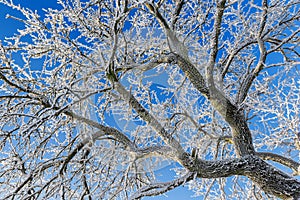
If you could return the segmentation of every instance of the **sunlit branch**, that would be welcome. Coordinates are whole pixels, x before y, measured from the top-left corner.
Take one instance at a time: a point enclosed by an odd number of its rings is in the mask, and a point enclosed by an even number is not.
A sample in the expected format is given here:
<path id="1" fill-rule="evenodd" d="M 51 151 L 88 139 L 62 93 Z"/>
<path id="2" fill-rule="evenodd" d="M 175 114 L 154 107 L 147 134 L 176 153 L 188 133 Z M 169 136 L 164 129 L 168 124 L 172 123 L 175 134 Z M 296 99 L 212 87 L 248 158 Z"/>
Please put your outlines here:
<path id="1" fill-rule="evenodd" d="M 165 18 L 164 18 L 156 7 L 150 3 L 145 3 L 146 7 L 150 10 L 151 14 L 153 14 L 156 18 L 164 30 L 168 40 L 168 44 L 171 51 L 172 52 L 178 54 L 184 58 L 184 59 L 189 60 L 188 55 L 188 51 L 187 49 L 182 42 L 178 39 L 173 31 L 168 24 Z"/>
<path id="2" fill-rule="evenodd" d="M 292 33 L 289 37 L 287 37 L 281 41 L 272 41 L 272 38 L 271 40 L 267 40 L 270 42 L 276 44 L 276 46 L 271 49 L 267 51 L 267 54 L 277 51 L 278 51 L 278 49 L 282 48 L 283 45 L 288 43 L 288 42 L 296 37 L 297 37 L 298 33 L 299 35 L 300 29 L 299 27 L 297 30 Z M 299 39 L 299 36 L 298 37 Z"/>
<path id="3" fill-rule="evenodd" d="M 122 86 L 119 82 L 115 82 L 115 88 L 120 94 L 123 98 L 124 101 L 128 101 L 128 102 L 134 110 L 138 113 L 141 118 L 147 122 L 150 126 L 154 128 L 167 144 L 171 146 L 176 153 L 178 157 L 181 157 L 185 152 L 178 141 L 173 138 L 172 135 L 167 132 L 162 125 L 158 122 L 156 118 L 149 113 L 136 99 L 132 94 L 125 89 L 123 85 Z"/>
<path id="4" fill-rule="evenodd" d="M 266 0 L 262 0 L 262 10 L 263 10 L 261 18 L 259 31 L 258 33 L 258 37 L 262 37 L 263 32 L 265 28 L 267 22 L 268 12 L 268 1 Z"/>
<path id="5" fill-rule="evenodd" d="M 140 189 L 133 194 L 129 199 L 132 200 L 140 199 L 141 197 L 150 196 L 154 196 L 162 194 L 179 186 L 191 180 L 195 177 L 195 174 L 190 172 L 184 176 L 177 179 L 173 180 L 169 182 L 157 183 L 153 183 L 146 186 Z"/>
<path id="6" fill-rule="evenodd" d="M 255 40 L 251 41 L 248 41 L 240 47 L 238 48 L 229 55 L 226 58 L 223 62 L 222 64 L 224 63 L 225 65 L 223 69 L 221 74 L 222 78 L 223 81 L 224 79 L 224 78 L 228 71 L 236 55 L 244 49 L 253 44 L 257 43 L 257 41 Z"/>
<path id="7" fill-rule="evenodd" d="M 290 168 L 294 170 L 295 175 L 300 174 L 300 164 L 297 162 L 284 156 L 279 155 L 274 153 L 268 152 L 256 152 L 256 155 L 265 160 L 269 160 L 277 162 Z"/>
<path id="8" fill-rule="evenodd" d="M 282 67 L 283 66 L 300 65 L 300 60 L 299 62 L 293 61 L 287 63 L 285 62 L 273 64 L 269 64 L 269 65 L 265 67 L 265 69 L 274 68 Z M 299 56 L 300 58 L 300 55 Z"/>
<path id="9" fill-rule="evenodd" d="M 172 148 L 168 146 L 152 146 L 143 148 L 138 148 L 134 151 L 136 152 L 131 152 L 136 154 L 136 157 L 137 159 L 151 157 L 162 157 L 167 158 L 174 159 L 174 154 Z"/>
<path id="10" fill-rule="evenodd" d="M 300 186 L 300 182 L 295 179 L 291 178 L 287 175 L 280 171 L 272 167 L 257 157 L 252 155 L 248 155 L 240 158 L 230 159 L 218 161 L 206 161 L 203 163 L 195 163 L 193 172 L 197 174 L 197 177 L 202 178 L 215 178 L 226 177 L 234 175 L 243 175 L 253 179 L 263 188 L 267 191 L 282 198 L 286 198 L 289 194 L 285 192 L 287 188 L 277 188 L 277 181 L 282 180 L 283 177 L 285 177 L 283 185 L 287 184 L 291 193 L 295 192 Z M 141 192 L 134 194 L 138 196 L 142 194 L 144 190 L 146 192 L 151 189 L 156 189 L 155 184 L 151 188 L 146 187 Z M 261 174 L 257 174 L 256 168 L 260 168 L 262 167 L 266 169 L 265 173 Z M 269 177 L 274 177 L 274 174 L 276 178 L 273 181 L 269 180 Z M 273 187 L 279 189 L 274 193 Z M 300 195 L 300 191 L 298 190 L 297 194 Z"/>
<path id="11" fill-rule="evenodd" d="M 154 13 L 154 15 L 158 20 L 162 27 L 167 28 L 165 29 L 170 29 L 169 25 L 168 24 L 161 14 L 155 6 L 156 5 L 151 4 L 153 3 L 147 2 L 145 4 L 146 6 L 153 15 Z"/>
<path id="12" fill-rule="evenodd" d="M 222 17 L 224 12 L 226 0 L 223 0 L 217 3 L 217 10 L 215 16 L 214 29 L 213 36 L 211 39 L 211 50 L 208 64 L 206 68 L 206 75 L 208 87 L 214 93 L 215 88 L 213 76 L 214 64 L 215 66 L 216 59 L 218 52 L 219 37 L 221 30 Z"/>
<path id="13" fill-rule="evenodd" d="M 111 135 L 111 136 L 115 137 L 116 140 L 123 143 L 131 149 L 135 149 L 135 144 L 126 136 L 115 128 L 109 127 L 102 125 L 97 122 L 84 117 L 76 114 L 69 110 L 67 110 L 63 112 L 63 113 L 75 119 L 83 122 L 93 127 L 97 128 L 103 132 L 107 135 Z"/>
<path id="14" fill-rule="evenodd" d="M 300 195 L 300 182 L 296 179 L 292 178 L 288 175 L 276 169 L 265 162 L 259 158 L 253 155 L 247 155 L 240 158 L 222 160 L 220 161 L 206 161 L 206 163 L 203 167 L 200 163 L 197 173 L 197 177 L 208 178 L 213 178 L 226 177 L 234 175 L 243 175 L 248 177 L 260 185 L 261 188 L 270 193 L 282 198 L 287 198 L 290 194 L 294 194 L 296 192 L 295 196 Z M 257 174 L 257 171 L 254 169 L 261 169 L 264 168 L 264 173 Z M 283 181 L 281 186 L 278 186 L 278 181 Z M 271 180 L 270 177 L 275 178 Z M 276 190 L 273 189 L 276 188 Z"/>
<path id="15" fill-rule="evenodd" d="M 237 101 L 238 105 L 242 103 L 245 99 L 250 88 L 254 80 L 258 75 L 264 67 L 267 55 L 267 51 L 264 43 L 264 39 L 262 37 L 263 32 L 265 28 L 267 17 L 267 0 L 263 0 L 263 11 L 260 24 L 260 28 L 257 37 L 257 41 L 260 53 L 260 56 L 258 62 L 256 66 L 249 75 L 247 75 L 245 79 L 242 83 L 240 88 L 239 89 L 237 97 Z"/>
<path id="16" fill-rule="evenodd" d="M 197 159 L 187 167 L 192 173 L 196 173 L 198 178 L 214 178 L 227 177 L 235 175 L 243 175 L 248 177 L 252 179 L 258 183 L 264 190 L 279 197 L 284 198 L 288 197 L 290 194 L 294 194 L 295 196 L 300 195 L 300 191 L 296 188 L 300 188 L 300 182 L 293 178 L 269 165 L 265 162 L 259 158 L 253 155 L 246 155 L 246 156 L 239 158 L 221 160 L 213 161 L 202 161 Z M 265 169 L 263 173 L 259 173 L 254 169 L 261 169 L 261 167 Z M 281 181 L 282 184 L 279 189 L 277 185 L 278 181 Z M 143 190 L 149 191 L 148 186 Z M 155 188 L 156 184 L 155 185 L 149 189 Z M 138 192 L 134 195 L 140 195 Z M 276 190 L 273 189 L 276 188 Z"/>
<path id="17" fill-rule="evenodd" d="M 209 90 L 203 77 L 194 65 L 187 60 L 183 58 L 183 57 L 179 55 L 174 53 L 171 53 L 166 57 L 165 62 L 172 64 L 178 64 L 179 67 L 184 71 L 186 75 L 194 86 L 200 92 L 205 96 L 210 99 L 210 95 Z"/>
<path id="18" fill-rule="evenodd" d="M 123 66 L 123 70 L 129 70 L 134 69 L 144 71 L 148 71 L 160 65 L 160 64 L 167 63 L 166 60 L 168 56 L 164 55 L 159 58 L 154 59 L 146 63 L 142 64 L 132 64 L 127 66 Z"/>
<path id="19" fill-rule="evenodd" d="M 41 103 L 47 108 L 50 107 L 58 112 L 56 113 L 58 114 L 62 113 L 75 119 L 83 122 L 86 123 L 86 124 L 99 129 L 100 130 L 106 134 L 104 135 L 110 135 L 114 137 L 118 141 L 124 143 L 127 147 L 131 149 L 135 149 L 136 148 L 134 143 L 125 135 L 116 129 L 114 128 L 102 125 L 99 123 L 95 121 L 76 114 L 70 110 L 68 105 L 61 108 L 53 105 L 49 104 L 49 102 L 42 101 Z M 96 134 L 95 137 L 97 137 Z"/>
<path id="20" fill-rule="evenodd" d="M 14 16 L 8 15 L 6 15 L 6 18 L 10 18 L 17 21 L 21 22 L 25 24 L 36 26 L 38 24 L 35 24 L 31 22 L 29 22 L 25 20 Z M 11 5 L 13 5 L 12 3 Z M 15 8 L 17 8 L 16 6 Z"/>

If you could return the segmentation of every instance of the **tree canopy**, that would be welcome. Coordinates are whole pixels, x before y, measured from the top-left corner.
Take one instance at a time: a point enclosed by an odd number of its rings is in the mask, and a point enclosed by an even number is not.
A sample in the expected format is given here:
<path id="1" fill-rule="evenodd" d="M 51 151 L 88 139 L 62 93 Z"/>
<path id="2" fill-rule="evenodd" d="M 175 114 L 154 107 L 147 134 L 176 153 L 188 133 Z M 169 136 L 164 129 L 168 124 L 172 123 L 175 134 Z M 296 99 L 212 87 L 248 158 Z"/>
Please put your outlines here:
<path id="1" fill-rule="evenodd" d="M 33 11 L 9 0 L 0 0 L 1 3 L 22 13 L 22 17 L 7 14 L 8 18 L 22 22 L 25 27 L 0 43 L 0 199 L 36 199 L 40 198 L 83 199 L 136 199 L 163 194 L 184 184 L 197 195 L 209 199 L 270 199 L 283 198 L 300 199 L 300 166 L 299 161 L 300 139 L 300 70 L 300 34 L 300 2 L 296 0 L 187 0 L 79 0 L 57 1 L 59 9 L 46 8 L 42 11 Z M 158 177 L 157 169 L 168 166 L 177 174 L 170 181 L 162 182 Z"/>

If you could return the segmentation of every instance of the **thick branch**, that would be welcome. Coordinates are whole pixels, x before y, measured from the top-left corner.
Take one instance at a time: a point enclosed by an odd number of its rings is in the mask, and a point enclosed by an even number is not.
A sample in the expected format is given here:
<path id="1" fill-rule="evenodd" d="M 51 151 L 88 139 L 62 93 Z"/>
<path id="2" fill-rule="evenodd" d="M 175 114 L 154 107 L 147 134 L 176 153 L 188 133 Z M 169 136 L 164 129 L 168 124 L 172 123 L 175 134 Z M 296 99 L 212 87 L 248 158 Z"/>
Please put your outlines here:
<path id="1" fill-rule="evenodd" d="M 188 77 L 193 84 L 195 88 L 199 91 L 210 100 L 215 109 L 221 114 L 231 127 L 233 134 L 233 139 L 236 149 L 238 155 L 254 154 L 254 150 L 251 133 L 243 113 L 239 111 L 237 107 L 230 102 L 218 89 L 214 87 L 212 93 L 208 88 L 204 79 L 195 66 L 185 59 L 179 55 L 172 52 L 165 60 L 165 61 L 173 64 L 177 64 L 184 72 Z"/>
<path id="2" fill-rule="evenodd" d="M 162 27 L 167 28 L 165 29 L 170 29 L 170 28 L 167 22 L 163 17 L 156 7 L 152 4 L 148 2 L 146 2 L 145 5 L 149 10 L 158 20 Z"/>
<path id="3" fill-rule="evenodd" d="M 297 162 L 291 159 L 284 156 L 279 155 L 274 153 L 266 152 L 257 152 L 254 154 L 264 160 L 270 160 L 281 164 L 292 169 L 294 171 L 294 175 L 300 174 L 300 164 Z M 223 136 L 219 138 L 219 141 L 223 140 L 224 141 L 233 144 L 232 137 L 230 136 Z"/>
<path id="4" fill-rule="evenodd" d="M 188 166 L 185 167 L 190 170 L 190 177 L 182 179 L 177 179 L 171 182 L 158 184 L 159 183 L 151 184 L 141 189 L 131 198 L 136 199 L 145 196 L 151 196 L 160 194 L 169 190 L 181 184 L 192 179 L 195 172 L 198 178 L 214 178 L 227 177 L 231 176 L 238 175 L 246 176 L 251 179 L 256 183 L 266 192 L 274 195 L 283 199 L 290 198 L 296 199 L 300 198 L 300 182 L 286 174 L 276 169 L 258 157 L 253 155 L 246 155 L 246 156 L 239 158 L 230 159 L 214 161 L 205 161 L 196 159 Z"/>
<path id="5" fill-rule="evenodd" d="M 234 175 L 242 175 L 248 177 L 256 183 L 266 192 L 272 194 L 276 196 L 284 199 L 294 197 L 292 198 L 296 199 L 300 198 L 300 182 L 286 174 L 276 169 L 258 157 L 253 155 L 247 155 L 240 158 L 230 159 L 219 161 L 200 161 L 202 162 L 195 161 L 193 166 L 189 170 L 197 173 L 198 178 L 213 178 L 228 177 Z"/>
<path id="6" fill-rule="evenodd" d="M 140 64 L 134 64 L 127 66 L 126 66 L 122 69 L 126 70 L 137 69 L 135 70 L 147 71 L 152 69 L 163 63 L 170 63 L 167 60 L 168 56 L 163 56 L 159 58 L 158 58 L 146 63 Z"/>
<path id="7" fill-rule="evenodd" d="M 188 51 L 187 49 L 181 41 L 179 41 L 174 32 L 170 27 L 167 22 L 164 18 L 160 13 L 156 7 L 149 3 L 145 3 L 146 6 L 156 18 L 162 27 L 163 28 L 164 28 L 168 41 L 169 47 L 171 51 L 180 55 L 187 60 L 189 60 L 188 55 Z"/>
<path id="8" fill-rule="evenodd" d="M 175 159 L 174 158 L 174 156 L 172 148 L 167 146 L 149 146 L 151 147 L 140 148 L 136 149 L 134 153 L 136 153 L 137 158 L 145 158 L 155 156 L 161 156 L 165 158 Z"/>
<path id="9" fill-rule="evenodd" d="M 177 64 L 190 80 L 191 82 L 194 86 L 197 89 L 205 96 L 206 96 L 209 100 L 210 96 L 209 90 L 203 77 L 197 69 L 190 61 L 185 59 L 181 56 L 177 54 L 173 53 L 170 53 L 169 55 L 164 58 L 165 62 L 173 64 Z"/>

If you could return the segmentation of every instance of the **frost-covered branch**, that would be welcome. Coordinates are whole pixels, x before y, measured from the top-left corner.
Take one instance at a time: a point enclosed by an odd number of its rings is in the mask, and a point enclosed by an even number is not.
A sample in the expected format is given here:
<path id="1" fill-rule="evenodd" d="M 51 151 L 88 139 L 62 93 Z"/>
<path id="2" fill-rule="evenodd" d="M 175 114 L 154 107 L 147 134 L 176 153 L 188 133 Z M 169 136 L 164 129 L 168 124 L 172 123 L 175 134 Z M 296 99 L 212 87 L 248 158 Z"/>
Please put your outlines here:
<path id="1" fill-rule="evenodd" d="M 223 17 L 226 1 L 227 0 L 223 0 L 217 3 L 217 9 L 214 17 L 215 17 L 213 33 L 210 43 L 211 53 L 210 51 L 209 61 L 206 67 L 206 77 L 208 86 L 212 93 L 216 93 L 219 91 L 215 91 L 214 76 L 213 70 L 214 70 L 215 65 L 219 47 L 218 48 L 219 43 L 219 39 L 221 31 L 222 15 Z"/>
<path id="2" fill-rule="evenodd" d="M 74 118 L 79 121 L 83 122 L 93 127 L 97 128 L 103 132 L 107 135 L 111 135 L 111 136 L 115 137 L 116 140 L 122 143 L 123 143 L 131 149 L 135 149 L 134 144 L 128 137 L 116 129 L 114 128 L 102 125 L 97 122 L 92 120 L 76 114 L 71 111 L 67 110 L 62 113 Z"/>
<path id="3" fill-rule="evenodd" d="M 249 90 L 254 80 L 258 75 L 261 71 L 264 68 L 267 55 L 267 52 L 262 35 L 265 28 L 267 17 L 268 16 L 267 9 L 268 9 L 267 0 L 263 0 L 263 8 L 262 6 L 263 11 L 261 15 L 260 27 L 258 32 L 257 35 L 257 41 L 259 48 L 260 56 L 257 64 L 253 70 L 249 75 L 247 75 L 240 88 L 238 92 L 237 99 L 237 103 L 238 105 L 242 103 L 246 97 Z"/>
<path id="4" fill-rule="evenodd" d="M 156 196 L 167 192 L 191 180 L 195 177 L 195 174 L 191 173 L 189 173 L 184 176 L 176 179 L 169 182 L 156 183 L 150 184 L 142 188 L 141 188 L 132 195 L 129 199 L 133 200 L 138 199 L 142 198 L 140 197 L 151 196 Z"/>
<path id="5" fill-rule="evenodd" d="M 299 163 L 291 159 L 284 156 L 279 155 L 274 153 L 266 152 L 258 152 L 255 154 L 261 158 L 261 159 L 265 160 L 269 160 L 277 162 L 290 168 L 294 171 L 294 175 L 299 175 L 300 173 L 299 169 L 300 165 Z"/>
<path id="6" fill-rule="evenodd" d="M 182 148 L 182 147 L 178 141 L 172 137 L 172 135 L 168 133 L 155 117 L 150 114 L 136 99 L 132 94 L 125 89 L 123 85 L 122 85 L 118 82 L 114 82 L 116 90 L 120 93 L 120 94 L 123 98 L 123 100 L 128 101 L 128 104 L 138 113 L 141 118 L 147 122 L 150 126 L 154 128 L 157 132 L 170 147 L 176 152 L 176 155 L 179 159 L 184 153 L 185 155 L 185 152 Z"/>

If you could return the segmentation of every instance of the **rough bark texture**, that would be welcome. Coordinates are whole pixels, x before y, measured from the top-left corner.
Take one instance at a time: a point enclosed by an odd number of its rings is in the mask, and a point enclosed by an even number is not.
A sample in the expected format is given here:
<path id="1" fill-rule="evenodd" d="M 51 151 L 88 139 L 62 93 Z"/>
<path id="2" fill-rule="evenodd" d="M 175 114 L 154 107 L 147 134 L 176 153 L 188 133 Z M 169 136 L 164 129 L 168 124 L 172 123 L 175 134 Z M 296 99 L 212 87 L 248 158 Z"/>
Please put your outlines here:
<path id="1" fill-rule="evenodd" d="M 276 169 L 261 159 L 255 156 L 251 155 L 247 155 L 240 158 L 224 161 L 216 162 L 218 161 L 211 162 L 207 162 L 203 165 L 199 163 L 198 172 L 198 177 L 206 178 L 209 173 L 209 178 L 216 177 L 225 177 L 233 175 L 242 175 L 246 176 L 255 182 L 266 192 L 274 195 L 284 199 L 292 197 L 296 199 L 300 198 L 300 182 L 279 170 Z"/>
<path id="2" fill-rule="evenodd" d="M 218 90 L 215 87 L 213 91 L 209 90 L 203 77 L 195 67 L 191 63 L 180 56 L 180 55 L 172 53 L 166 60 L 170 63 L 176 63 L 186 74 L 186 75 L 190 80 L 194 86 L 196 88 L 205 96 L 210 100 L 213 105 L 230 125 L 232 129 L 233 136 L 233 140 L 236 145 L 238 155 L 254 154 L 254 148 L 252 142 L 252 137 L 245 118 L 242 112 L 235 106 Z"/>

